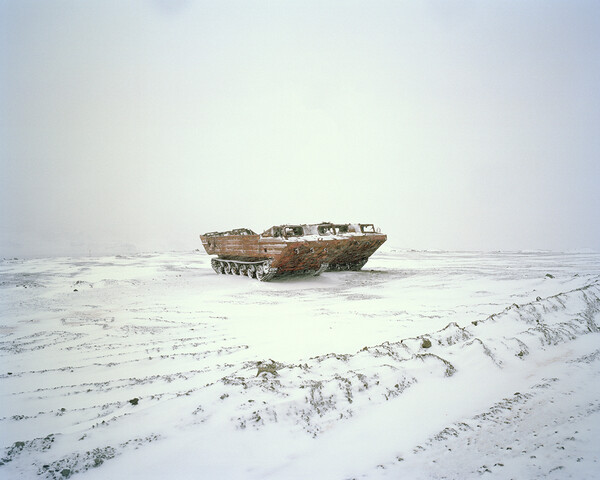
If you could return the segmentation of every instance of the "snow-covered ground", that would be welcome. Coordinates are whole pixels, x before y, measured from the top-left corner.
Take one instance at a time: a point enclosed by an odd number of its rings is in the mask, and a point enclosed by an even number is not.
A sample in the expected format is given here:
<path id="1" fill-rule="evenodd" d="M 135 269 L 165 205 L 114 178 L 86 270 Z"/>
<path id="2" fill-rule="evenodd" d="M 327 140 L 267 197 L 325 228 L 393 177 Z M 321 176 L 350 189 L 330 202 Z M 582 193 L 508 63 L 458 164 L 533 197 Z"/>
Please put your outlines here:
<path id="1" fill-rule="evenodd" d="M 388 248 L 372 257 L 362 272 L 343 272 L 263 283 L 246 277 L 215 275 L 208 256 L 200 252 L 101 257 L 6 260 L 0 261 L 0 478 L 194 478 L 260 479 L 441 478 L 600 478 L 600 255 L 591 253 L 464 253 L 396 251 Z"/>

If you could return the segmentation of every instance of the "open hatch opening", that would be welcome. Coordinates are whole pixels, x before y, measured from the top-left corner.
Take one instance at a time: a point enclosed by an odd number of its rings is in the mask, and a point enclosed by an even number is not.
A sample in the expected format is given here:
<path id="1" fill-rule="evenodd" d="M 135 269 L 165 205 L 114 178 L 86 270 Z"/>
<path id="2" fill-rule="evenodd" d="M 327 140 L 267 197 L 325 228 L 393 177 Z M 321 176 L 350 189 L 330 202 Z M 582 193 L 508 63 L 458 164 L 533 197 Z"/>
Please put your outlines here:
<path id="1" fill-rule="evenodd" d="M 318 231 L 319 235 L 323 236 L 330 235 L 336 235 L 341 234 L 348 233 L 349 229 L 349 225 L 343 225 L 325 224 L 318 226 Z"/>
<path id="2" fill-rule="evenodd" d="M 361 231 L 364 233 L 377 233 L 373 224 L 360 224 Z"/>

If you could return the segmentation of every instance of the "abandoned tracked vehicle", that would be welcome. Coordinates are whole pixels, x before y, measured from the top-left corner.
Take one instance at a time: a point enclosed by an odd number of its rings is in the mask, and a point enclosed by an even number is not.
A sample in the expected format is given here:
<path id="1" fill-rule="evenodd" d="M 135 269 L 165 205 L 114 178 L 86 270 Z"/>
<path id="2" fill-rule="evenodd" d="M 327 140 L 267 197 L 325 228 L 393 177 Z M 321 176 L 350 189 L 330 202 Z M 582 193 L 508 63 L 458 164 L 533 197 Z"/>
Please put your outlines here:
<path id="1" fill-rule="evenodd" d="M 266 281 L 278 276 L 303 274 L 308 275 L 319 275 L 322 271 L 360 270 L 371 255 L 386 241 L 387 236 L 376 230 L 373 224 L 342 224 L 323 223 L 319 224 L 291 225 L 273 226 L 261 234 L 257 234 L 251 230 L 244 228 L 223 232 L 210 232 L 199 236 L 207 253 L 219 256 L 211 260 L 212 268 L 218 273 L 244 275 Z"/>

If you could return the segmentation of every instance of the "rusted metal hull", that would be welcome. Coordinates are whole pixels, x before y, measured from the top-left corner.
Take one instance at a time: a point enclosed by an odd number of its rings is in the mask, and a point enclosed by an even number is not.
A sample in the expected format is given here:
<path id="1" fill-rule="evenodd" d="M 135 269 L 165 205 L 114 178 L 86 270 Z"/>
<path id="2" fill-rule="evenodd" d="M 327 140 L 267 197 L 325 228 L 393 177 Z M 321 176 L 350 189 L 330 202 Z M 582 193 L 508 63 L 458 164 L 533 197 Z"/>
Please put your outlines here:
<path id="1" fill-rule="evenodd" d="M 264 281 L 278 276 L 304 274 L 317 275 L 326 270 L 334 271 L 343 270 L 360 270 L 370 257 L 387 239 L 386 235 L 374 232 L 369 234 L 355 233 L 328 236 L 308 235 L 289 238 L 244 233 L 239 235 L 226 232 L 226 234 L 213 233 L 199 236 L 208 255 L 218 256 L 212 262 L 213 267 L 217 273 L 244 274 Z M 246 232 L 252 232 L 245 229 L 240 229 Z"/>

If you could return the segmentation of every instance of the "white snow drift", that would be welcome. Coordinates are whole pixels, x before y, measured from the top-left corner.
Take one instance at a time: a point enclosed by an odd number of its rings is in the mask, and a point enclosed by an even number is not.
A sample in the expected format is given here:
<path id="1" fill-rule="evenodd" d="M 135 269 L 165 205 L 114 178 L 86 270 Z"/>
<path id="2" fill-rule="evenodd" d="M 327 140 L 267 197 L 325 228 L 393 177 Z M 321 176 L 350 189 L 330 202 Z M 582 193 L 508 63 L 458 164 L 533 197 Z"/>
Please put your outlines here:
<path id="1" fill-rule="evenodd" d="M 479 474 L 506 478 L 595 478 L 598 472 L 600 421 L 600 254 L 410 252 L 389 250 L 374 255 L 362 272 L 345 272 L 262 283 L 243 277 L 214 275 L 208 257 L 200 252 L 139 255 L 123 257 L 5 260 L 0 263 L 1 355 L 0 394 L 1 477 L 82 478 L 468 478 Z"/>

